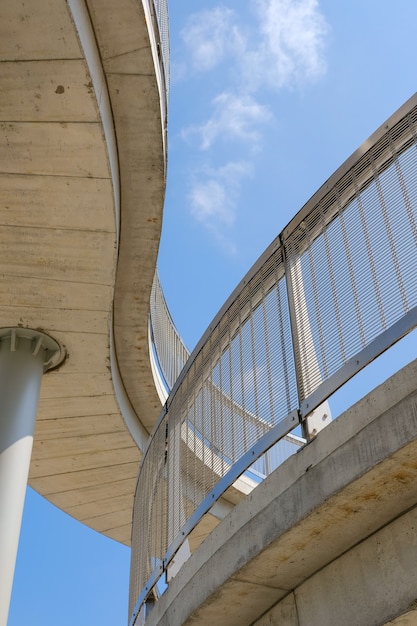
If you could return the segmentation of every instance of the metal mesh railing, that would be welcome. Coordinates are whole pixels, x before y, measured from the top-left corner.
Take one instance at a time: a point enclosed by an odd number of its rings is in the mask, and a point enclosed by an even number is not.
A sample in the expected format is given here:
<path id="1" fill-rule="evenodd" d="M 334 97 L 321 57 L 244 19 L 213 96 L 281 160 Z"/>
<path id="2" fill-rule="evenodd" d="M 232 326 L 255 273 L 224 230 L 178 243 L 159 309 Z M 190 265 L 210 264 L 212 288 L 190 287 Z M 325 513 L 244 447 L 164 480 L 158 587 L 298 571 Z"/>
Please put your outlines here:
<path id="1" fill-rule="evenodd" d="M 161 55 L 164 71 L 165 83 L 167 98 L 168 99 L 170 84 L 170 72 L 169 31 L 168 4 L 167 0 L 153 0 L 153 4 L 159 32 L 160 39 Z"/>
<path id="2" fill-rule="evenodd" d="M 182 340 L 174 324 L 165 300 L 157 272 L 155 272 L 150 301 L 150 331 L 152 346 L 156 355 L 158 368 L 162 375 L 165 384 L 168 390 L 171 390 L 174 385 L 190 354 Z"/>
<path id="3" fill-rule="evenodd" d="M 167 149 L 168 141 L 167 137 L 168 115 L 168 106 L 170 83 L 169 21 L 168 12 L 168 0 L 142 0 L 144 12 L 145 21 L 147 25 L 156 71 L 155 75 L 159 89 L 160 99 L 161 121 L 163 133 L 163 139 L 165 159 L 165 175 L 167 164 Z"/>
<path id="4" fill-rule="evenodd" d="M 415 262 L 417 185 L 415 167 L 416 148 L 414 142 L 415 112 L 413 111 L 371 147 L 363 156 L 332 188 L 314 207 L 285 240 L 286 254 L 296 313 L 296 330 L 299 349 L 298 367 L 301 401 L 311 394 L 323 380 L 328 379 L 338 371 L 354 356 L 390 327 L 416 304 Z M 318 368 L 311 368 L 311 360 L 317 360 Z"/>
<path id="5" fill-rule="evenodd" d="M 155 357 L 155 365 L 154 374 L 158 379 L 154 381 L 159 389 L 162 385 L 166 390 L 164 402 L 172 389 L 190 355 L 176 328 L 166 303 L 159 279 L 158 272 L 155 273 L 150 302 L 150 319 L 149 323 L 152 353 Z M 279 444 L 272 450 L 265 453 L 263 457 L 255 462 L 254 469 L 260 477 L 264 477 L 272 469 L 276 467 L 294 451 L 294 446 L 298 447 L 306 441 L 290 435 L 285 443 Z M 229 395 L 220 391 L 219 381 L 214 377 L 209 383 L 205 392 L 216 398 L 219 406 L 233 405 L 233 409 L 246 419 L 260 421 L 258 417 L 245 406 L 245 402 L 240 402 L 236 400 L 232 403 Z M 284 358 L 284 365 L 288 362 Z M 217 445 L 213 439 L 213 445 Z"/>
<path id="6" fill-rule="evenodd" d="M 339 387 L 417 324 L 417 96 L 412 98 L 332 176 L 268 248 L 222 308 L 188 360 L 174 386 L 142 461 L 134 507 L 130 609 L 133 625 L 149 595 L 159 596 L 156 581 L 168 570 L 175 554 L 215 503 L 271 446 L 284 444 L 288 433 L 301 423 L 305 427 L 316 409 Z M 161 341 L 173 339 L 161 332 Z"/>

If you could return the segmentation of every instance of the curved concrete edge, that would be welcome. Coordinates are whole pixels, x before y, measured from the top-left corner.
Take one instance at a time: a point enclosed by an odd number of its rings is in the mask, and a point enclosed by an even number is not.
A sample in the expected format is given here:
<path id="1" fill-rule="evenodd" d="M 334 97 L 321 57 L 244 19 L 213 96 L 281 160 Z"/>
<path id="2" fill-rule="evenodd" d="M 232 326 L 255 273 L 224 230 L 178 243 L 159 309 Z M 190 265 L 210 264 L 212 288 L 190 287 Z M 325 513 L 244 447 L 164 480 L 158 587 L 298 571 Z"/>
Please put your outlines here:
<path id="1" fill-rule="evenodd" d="M 150 40 L 152 56 L 153 58 L 159 93 L 160 110 L 163 135 L 163 149 L 165 157 L 165 174 L 166 176 L 167 158 L 167 130 L 168 106 L 165 81 L 161 69 L 162 60 L 160 60 L 158 50 L 158 43 L 156 39 L 154 30 L 150 27 L 148 30 Z M 152 24 L 152 17 L 150 4 L 149 0 L 142 0 L 142 3 L 147 24 Z"/>
<path id="2" fill-rule="evenodd" d="M 116 139 L 110 100 L 105 77 L 94 33 L 85 0 L 67 0 L 89 71 L 97 101 L 106 142 L 111 174 L 112 179 L 115 211 L 115 220 L 117 240 L 119 243 L 120 221 L 120 189 L 119 166 Z"/>
<path id="3" fill-rule="evenodd" d="M 118 251 L 120 244 L 120 221 L 121 217 L 119 164 L 116 138 L 112 110 L 105 76 L 89 14 L 84 0 L 68 0 L 68 2 L 77 31 L 91 78 L 97 101 L 106 142 L 113 187 L 117 246 Z M 110 327 L 110 363 L 113 383 L 118 404 L 130 433 L 141 451 L 145 450 L 147 442 L 147 433 L 139 421 L 126 393 L 122 380 L 114 346 L 114 328 L 112 320 Z"/>
<path id="4" fill-rule="evenodd" d="M 151 330 L 149 325 L 148 328 L 148 344 L 150 347 L 150 354 L 151 368 L 154 381 L 161 404 L 161 406 L 165 404 L 169 396 L 169 394 L 164 384 L 163 379 L 158 367 L 157 359 L 152 349 L 152 345 Z"/>
<path id="5" fill-rule="evenodd" d="M 109 333 L 116 269 L 114 177 L 117 161 L 110 168 L 108 144 L 112 141 L 103 129 L 105 84 L 100 68 L 101 56 L 96 52 L 95 89 L 69 5 L 65 0 L 38 0 L 34 3 L 2 3 L 0 12 L 4 31 L 1 47 L 2 69 L 0 80 L 2 94 L 0 134 L 1 188 L 0 219 L 2 231 L 0 326 L 5 327 L 33 328 L 51 335 L 67 349 L 68 357 L 63 367 L 50 371 L 43 377 L 28 484 L 54 504 L 92 528 L 117 540 L 130 543 L 131 505 L 140 454 L 124 422 L 117 404 L 109 370 Z M 83 15 L 77 19 L 87 21 L 88 12 L 81 3 L 72 3 Z M 94 48 L 95 35 L 87 26 L 85 34 Z M 107 110 L 107 126 L 112 130 L 111 112 Z"/>
<path id="6" fill-rule="evenodd" d="M 416 602 L 413 602 L 413 610 L 406 611 L 406 612 L 396 618 L 392 620 L 387 623 L 391 626 L 414 626 L 417 622 L 417 608 L 415 608 Z"/>
<path id="7" fill-rule="evenodd" d="M 112 380 L 115 391 L 118 404 L 129 431 L 138 447 L 141 451 L 145 451 L 149 438 L 148 434 L 139 420 L 133 408 L 127 395 L 122 381 L 115 351 L 114 343 L 113 326 L 112 326 L 110 337 L 110 364 L 112 376 Z"/>
<path id="8" fill-rule="evenodd" d="M 110 343 L 111 367 L 117 400 L 131 435 L 141 451 L 145 450 L 147 438 L 161 410 L 160 396 L 155 388 L 147 334 L 150 291 L 156 266 L 162 222 L 166 170 L 166 94 L 158 57 L 157 45 L 148 1 L 138 3 L 133 0 L 126 0 L 111 7 L 103 0 L 71 0 L 70 6 L 93 82 L 105 134 L 113 183 L 118 247 L 118 258 Z M 117 40 L 113 32 L 115 24 L 120 23 L 124 15 L 129 16 L 136 27 L 135 46 L 129 39 L 133 25 L 123 25 L 129 32 L 127 38 Z M 143 40 L 147 45 L 138 45 Z"/>
<path id="9" fill-rule="evenodd" d="M 4 70 L 1 87 L 8 96 L 4 102 L 3 119 L 15 121 L 2 123 L 2 191 L 11 210 L 1 213 L 5 241 L 14 254 L 3 254 L 0 268 L 3 275 L 1 325 L 39 328 L 55 336 L 69 351 L 64 368 L 48 372 L 42 384 L 29 484 L 52 503 L 91 528 L 125 544 L 130 544 L 133 499 L 140 456 L 149 435 L 137 415 L 149 426 L 161 411 L 146 350 L 139 352 L 137 344 L 147 334 L 149 295 L 155 269 L 161 228 L 165 181 L 164 133 L 158 83 L 142 2 L 126 0 L 111 4 L 104 0 L 41 1 L 35 5 L 5 4 L 1 14 L 10 36 L 3 44 Z"/>
<path id="10" fill-rule="evenodd" d="M 149 302 L 158 253 L 165 193 L 165 122 L 162 116 L 161 96 L 165 98 L 152 23 L 144 8 L 145 2 L 126 0 L 111 4 L 104 0 L 86 0 L 93 25 L 109 95 L 118 149 L 120 186 L 120 235 L 114 296 L 113 319 L 114 352 L 124 390 L 132 409 L 130 416 L 136 415 L 140 423 L 141 435 L 138 439 L 129 417 L 127 423 L 132 435 L 142 450 L 144 436 L 152 430 L 161 410 L 161 403 L 154 383 L 148 341 Z"/>
<path id="11" fill-rule="evenodd" d="M 292 625 L 326 626 L 337 622 L 338 626 L 369 626 L 384 623 L 407 611 L 417 595 L 417 571 L 414 565 L 417 552 L 416 534 L 408 531 L 417 524 L 415 482 L 417 478 L 417 361 L 414 361 L 347 411 L 325 429 L 308 445 L 282 465 L 224 519 L 183 566 L 147 619 L 147 626 L 226 623 L 230 626 L 243 626 L 252 624 L 275 605 L 294 592 L 297 599 L 297 621 L 284 622 Z M 403 545 L 391 551 L 391 559 L 376 571 L 375 586 L 371 576 L 358 576 L 354 564 L 351 570 L 341 558 L 351 559 L 359 570 L 368 559 L 381 559 L 381 540 L 392 541 L 401 525 L 408 550 Z M 382 589 L 377 595 L 381 602 L 370 603 L 370 599 L 379 583 Z M 338 568 L 346 571 L 339 577 L 344 594 L 337 591 Z M 400 569 L 403 573 L 400 584 L 394 584 L 393 579 Z M 281 623 L 272 619 L 258 624 Z M 391 600 L 383 602 L 384 594 Z M 384 575 L 387 587 L 382 586 Z"/>

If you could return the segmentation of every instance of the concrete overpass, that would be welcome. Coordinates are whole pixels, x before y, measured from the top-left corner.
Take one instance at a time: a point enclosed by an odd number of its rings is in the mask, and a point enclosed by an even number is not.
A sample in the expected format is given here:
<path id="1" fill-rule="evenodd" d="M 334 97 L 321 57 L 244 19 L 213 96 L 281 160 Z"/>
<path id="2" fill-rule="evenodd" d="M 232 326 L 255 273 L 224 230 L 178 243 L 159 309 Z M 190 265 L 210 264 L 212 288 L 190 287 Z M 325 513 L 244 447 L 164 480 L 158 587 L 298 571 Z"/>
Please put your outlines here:
<path id="1" fill-rule="evenodd" d="M 401 208 L 404 220 L 414 221 L 412 166 L 408 167 L 417 115 L 416 102 L 388 123 L 374 141 L 378 147 L 365 167 L 356 167 L 375 146 L 371 140 L 336 177 L 334 196 L 323 188 L 284 231 L 241 287 L 243 307 L 229 307 L 236 319 L 219 313 L 210 358 L 199 359 L 198 345 L 192 362 L 201 368 L 195 385 L 190 377 L 194 423 L 184 413 L 178 391 L 192 368 L 186 370 L 169 400 L 170 420 L 160 413 L 161 403 L 153 381 L 148 343 L 148 309 L 160 235 L 166 171 L 166 76 L 155 2 L 126 0 L 111 4 L 103 0 L 40 0 L 2 4 L 0 11 L 1 56 L 0 95 L 0 216 L 2 228 L 0 332 L 0 370 L 3 375 L 22 345 L 39 361 L 39 354 L 49 357 L 44 335 L 54 339 L 60 355 L 43 379 L 28 482 L 50 501 L 90 527 L 126 544 L 130 543 L 133 498 L 138 464 L 149 434 L 158 418 L 161 425 L 149 485 L 168 483 L 161 500 L 175 504 L 159 518 L 168 524 L 171 544 L 148 556 L 165 573 L 188 533 L 196 535 L 194 521 L 204 523 L 213 508 L 205 500 L 222 498 L 222 479 L 236 481 L 249 467 L 247 457 L 282 441 L 299 421 L 305 426 L 328 396 L 327 381 L 336 388 L 415 325 L 417 312 L 409 241 L 403 255 L 404 275 L 391 237 L 387 250 L 394 258 L 390 279 L 380 278 L 381 224 L 373 230 L 378 255 L 367 244 L 371 270 L 363 276 L 362 265 L 353 261 L 358 250 L 345 246 L 346 264 L 331 255 L 355 223 L 347 209 L 364 213 L 364 195 L 371 189 L 379 199 L 389 236 Z M 179 570 L 147 619 L 147 624 L 219 623 L 292 625 L 415 623 L 415 511 L 416 367 L 415 363 L 351 409 L 272 474 L 214 528 L 204 529 L 195 544 L 212 531 Z M 33 440 L 28 424 L 17 436 L 3 399 L 15 396 L 14 381 L 1 375 L 0 476 L 0 507 L 5 511 L 17 495 L 7 491 L 11 455 L 22 439 Z M 245 352 L 234 338 L 242 331 L 248 341 L 256 333 L 251 324 L 263 300 L 277 291 L 257 320 L 257 333 L 269 335 L 268 314 L 279 321 L 282 338 L 270 363 L 269 341 L 256 362 L 254 346 Z M 256 376 L 279 361 L 279 351 L 290 353 L 286 306 L 294 325 L 295 363 L 284 361 L 283 376 Z M 387 328 L 382 295 L 390 303 L 399 295 L 388 290 L 398 282 L 402 309 Z M 385 208 L 385 173 L 396 167 L 398 201 Z M 259 404 L 243 384 L 250 368 L 264 400 Z M 146 580 L 139 603 L 146 614 L 157 594 Z M 350 336 L 343 335 L 345 308 L 356 315 Z M 357 286 L 378 295 L 362 310 Z M 0 518 L 0 567 L 9 546 Z M 380 318 L 381 326 L 368 340 L 367 320 Z M 325 255 L 329 281 L 315 282 Z M 239 348 L 241 375 L 233 377 L 231 362 Z M 349 267 L 352 287 L 346 300 L 346 274 L 340 268 Z M 0 599 L 0 625 L 7 621 L 7 605 Z M 306 251 L 311 255 L 303 278 L 302 258 Z M 147 523 L 157 507 L 148 499 Z M 325 323 L 334 309 L 335 330 Z M 313 338 L 310 315 L 321 338 Z M 15 532 L 21 519 L 8 517 Z M 288 275 L 289 303 L 282 285 Z M 144 614 L 134 613 L 131 619 L 137 624 Z M 240 457 L 226 448 L 240 449 Z M 319 429 L 308 427 L 309 437 Z"/>
<path id="2" fill-rule="evenodd" d="M 130 541 L 132 501 L 141 449 L 159 412 L 160 402 L 153 383 L 148 350 L 148 307 L 160 236 L 165 185 L 166 149 L 166 86 L 158 27 L 153 2 L 90 0 L 37 0 L 33 2 L 2 2 L 0 9 L 0 219 L 2 235 L 0 262 L 0 329 L 16 328 L 13 342 L 24 343 L 25 328 L 50 334 L 60 345 L 64 363 L 43 377 L 28 484 L 60 508 L 94 529 L 128 545 Z M 2 431 L 1 453 L 3 461 L 17 443 Z M 20 519 L 11 524 L 20 528 Z"/>

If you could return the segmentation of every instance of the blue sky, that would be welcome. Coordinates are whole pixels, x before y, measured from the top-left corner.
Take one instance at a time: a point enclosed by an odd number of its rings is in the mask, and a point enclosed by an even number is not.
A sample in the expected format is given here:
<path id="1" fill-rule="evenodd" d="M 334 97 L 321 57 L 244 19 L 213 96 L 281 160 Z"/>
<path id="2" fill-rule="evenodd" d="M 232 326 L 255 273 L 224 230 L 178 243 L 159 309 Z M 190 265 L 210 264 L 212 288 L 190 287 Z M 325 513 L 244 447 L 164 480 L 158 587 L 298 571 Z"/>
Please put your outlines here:
<path id="1" fill-rule="evenodd" d="M 232 0 L 219 3 L 212 0 L 170 2 L 171 66 L 168 185 L 159 264 L 160 276 L 173 317 L 187 345 L 192 348 L 226 298 L 261 253 L 316 190 L 348 156 L 416 90 L 416 54 L 414 46 L 417 5 L 413 0 L 397 0 L 396 4 L 382 0 L 352 0 L 343 3 L 332 0 Z M 57 624 L 114 626 L 127 623 L 127 598 L 130 550 L 79 525 L 29 490 L 26 504 L 9 622 L 9 626 Z M 415 355 L 415 337 L 396 347 L 391 356 L 376 363 L 366 374 L 369 384 L 375 384 Z M 359 378 L 341 395 L 340 406 L 345 402 L 347 393 L 361 395 L 364 389 Z"/>

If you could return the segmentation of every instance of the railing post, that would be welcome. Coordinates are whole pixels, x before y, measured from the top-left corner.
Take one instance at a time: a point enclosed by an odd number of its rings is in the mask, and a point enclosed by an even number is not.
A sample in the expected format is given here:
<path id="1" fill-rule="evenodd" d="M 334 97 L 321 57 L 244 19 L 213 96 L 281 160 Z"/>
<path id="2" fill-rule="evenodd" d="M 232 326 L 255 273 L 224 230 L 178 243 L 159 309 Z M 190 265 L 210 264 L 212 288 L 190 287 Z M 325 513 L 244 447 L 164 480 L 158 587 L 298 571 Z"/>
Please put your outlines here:
<path id="1" fill-rule="evenodd" d="M 168 509 L 167 514 L 168 540 L 167 545 L 170 546 L 184 524 L 186 520 L 186 513 L 183 498 L 183 482 L 181 458 L 182 454 L 181 448 L 182 442 L 181 438 L 182 424 L 180 419 L 168 419 L 168 436 L 167 443 L 168 465 Z M 186 539 L 168 565 L 167 570 L 167 583 L 173 578 L 190 555 L 188 540 Z"/>
<path id="2" fill-rule="evenodd" d="M 280 238 L 282 251 L 289 308 L 290 323 L 295 363 L 295 368 L 299 407 L 307 394 L 303 375 L 307 372 L 321 378 L 320 372 L 312 335 L 310 322 L 308 320 L 308 309 L 304 289 L 300 257 L 288 259 L 284 237 L 281 233 Z M 326 401 L 306 416 L 300 413 L 300 420 L 303 436 L 309 441 L 331 421 L 330 405 Z M 302 315 L 304 320 L 302 337 L 299 333 L 298 318 Z M 295 297 L 296 289 L 297 290 L 298 310 Z"/>

